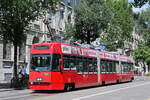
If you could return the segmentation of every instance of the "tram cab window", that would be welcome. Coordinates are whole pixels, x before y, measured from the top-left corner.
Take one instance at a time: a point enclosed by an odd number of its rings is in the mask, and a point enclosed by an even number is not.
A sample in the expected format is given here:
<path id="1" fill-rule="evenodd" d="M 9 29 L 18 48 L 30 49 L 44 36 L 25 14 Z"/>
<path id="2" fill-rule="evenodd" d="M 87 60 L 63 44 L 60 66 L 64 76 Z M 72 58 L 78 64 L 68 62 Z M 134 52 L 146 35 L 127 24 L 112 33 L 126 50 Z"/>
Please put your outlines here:
<path id="1" fill-rule="evenodd" d="M 60 54 L 53 54 L 52 65 L 52 71 L 60 71 L 60 67 L 62 66 L 59 66 L 59 61 L 61 58 Z"/>

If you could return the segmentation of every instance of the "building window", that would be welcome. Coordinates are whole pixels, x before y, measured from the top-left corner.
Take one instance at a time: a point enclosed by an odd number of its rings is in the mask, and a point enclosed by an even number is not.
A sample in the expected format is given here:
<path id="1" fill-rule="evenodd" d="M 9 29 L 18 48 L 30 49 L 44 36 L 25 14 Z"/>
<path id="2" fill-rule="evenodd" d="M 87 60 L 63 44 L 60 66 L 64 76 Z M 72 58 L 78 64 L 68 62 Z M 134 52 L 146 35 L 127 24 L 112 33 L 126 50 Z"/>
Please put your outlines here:
<path id="1" fill-rule="evenodd" d="M 24 43 L 23 45 L 19 47 L 19 60 L 26 62 L 25 61 L 25 55 L 26 57 L 25 52 L 25 48 L 26 50 L 25 45 Z"/>
<path id="2" fill-rule="evenodd" d="M 32 44 L 39 43 L 39 38 L 38 37 L 34 37 L 32 43 Z"/>
<path id="3" fill-rule="evenodd" d="M 67 0 L 67 3 L 70 7 L 71 5 L 71 0 Z"/>
<path id="4" fill-rule="evenodd" d="M 71 23 L 71 14 L 69 14 L 68 17 L 68 23 Z"/>
<path id="5" fill-rule="evenodd" d="M 11 44 L 8 42 L 4 40 L 3 43 L 3 59 L 11 60 Z"/>
<path id="6" fill-rule="evenodd" d="M 52 28 L 53 26 L 54 21 L 53 23 L 54 17 L 54 13 L 52 12 L 50 12 L 49 17 L 49 19 L 48 19 L 50 23 L 49 24 Z"/>
<path id="7" fill-rule="evenodd" d="M 78 5 L 78 0 L 74 0 L 73 7 L 74 5 L 74 7 Z"/>
<path id="8" fill-rule="evenodd" d="M 3 80 L 7 81 L 11 80 L 12 76 L 12 73 L 4 73 L 4 77 L 5 79 Z"/>
<path id="9" fill-rule="evenodd" d="M 63 12 L 60 12 L 59 20 L 58 25 L 61 30 L 62 28 L 63 19 L 64 17 Z"/>

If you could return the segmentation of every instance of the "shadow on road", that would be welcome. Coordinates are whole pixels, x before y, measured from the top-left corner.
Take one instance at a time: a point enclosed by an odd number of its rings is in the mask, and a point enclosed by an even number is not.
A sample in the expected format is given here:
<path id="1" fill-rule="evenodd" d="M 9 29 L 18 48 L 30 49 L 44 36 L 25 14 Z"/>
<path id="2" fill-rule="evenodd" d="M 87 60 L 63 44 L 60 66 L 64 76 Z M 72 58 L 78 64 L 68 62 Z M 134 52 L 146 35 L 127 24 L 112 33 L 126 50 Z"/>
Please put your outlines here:
<path id="1" fill-rule="evenodd" d="M 35 90 L 31 93 L 36 94 L 55 94 L 66 93 L 66 91 L 62 90 Z M 77 88 L 73 90 L 72 90 L 68 92 L 78 91 L 82 90 L 95 88 L 100 87 L 105 87 L 114 85 L 118 85 L 115 83 L 111 84 L 110 84 L 98 86 L 94 86 L 81 88 Z M 121 84 L 125 84 L 130 82 L 124 82 L 122 83 L 118 83 Z"/>

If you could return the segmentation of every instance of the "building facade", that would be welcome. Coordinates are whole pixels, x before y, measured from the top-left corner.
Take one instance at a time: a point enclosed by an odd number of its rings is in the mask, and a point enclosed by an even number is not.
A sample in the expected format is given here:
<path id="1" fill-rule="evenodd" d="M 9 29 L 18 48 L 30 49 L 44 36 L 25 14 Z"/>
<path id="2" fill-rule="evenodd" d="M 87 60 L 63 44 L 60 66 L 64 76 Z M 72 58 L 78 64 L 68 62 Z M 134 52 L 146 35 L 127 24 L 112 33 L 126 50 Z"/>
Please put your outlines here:
<path id="1" fill-rule="evenodd" d="M 51 32 L 55 37 L 55 41 L 60 42 L 62 42 L 62 38 L 64 33 L 65 27 L 65 23 L 73 23 L 73 8 L 79 4 L 79 0 L 61 0 L 61 1 L 57 6 L 57 10 L 54 12 L 50 12 L 46 14 L 45 18 L 48 23 L 46 24 L 43 19 L 40 19 L 36 21 L 30 23 L 29 27 L 27 29 L 28 31 L 26 32 L 27 38 L 25 42 L 22 46 L 23 47 L 18 47 L 18 72 L 22 65 L 25 65 L 27 70 L 27 73 L 29 73 L 30 59 L 30 53 L 31 45 L 35 43 L 40 43 L 44 41 L 51 41 L 51 35 L 48 30 L 47 25 L 48 25 L 51 31 Z M 13 75 L 13 67 L 14 61 L 13 63 L 14 57 L 14 49 L 13 44 L 3 40 L 0 40 L 0 82 L 3 82 L 10 81 Z"/>

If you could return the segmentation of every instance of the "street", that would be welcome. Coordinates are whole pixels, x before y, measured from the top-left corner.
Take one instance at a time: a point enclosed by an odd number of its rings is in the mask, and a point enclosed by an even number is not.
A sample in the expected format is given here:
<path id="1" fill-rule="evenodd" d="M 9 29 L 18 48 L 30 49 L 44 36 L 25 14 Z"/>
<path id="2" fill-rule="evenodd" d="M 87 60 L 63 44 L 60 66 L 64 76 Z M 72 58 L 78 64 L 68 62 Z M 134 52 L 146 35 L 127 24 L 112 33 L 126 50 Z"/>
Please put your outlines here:
<path id="1" fill-rule="evenodd" d="M 105 86 L 94 87 L 88 88 L 77 89 L 73 91 L 68 92 L 60 91 L 39 91 L 37 92 L 26 89 L 24 90 L 3 89 L 0 89 L 0 100 L 61 100 L 59 99 L 64 100 L 150 100 L 150 92 L 149 94 L 150 86 L 150 77 L 136 77 L 134 81 L 126 83 L 109 85 Z"/>

